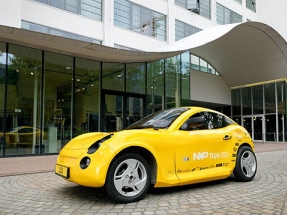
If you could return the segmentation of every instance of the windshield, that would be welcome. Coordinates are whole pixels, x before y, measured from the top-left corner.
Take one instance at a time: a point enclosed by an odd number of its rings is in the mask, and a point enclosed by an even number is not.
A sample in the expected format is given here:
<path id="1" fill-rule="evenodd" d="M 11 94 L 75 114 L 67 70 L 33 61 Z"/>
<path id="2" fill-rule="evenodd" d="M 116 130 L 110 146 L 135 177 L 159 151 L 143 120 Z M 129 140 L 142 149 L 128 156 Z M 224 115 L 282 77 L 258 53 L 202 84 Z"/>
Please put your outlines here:
<path id="1" fill-rule="evenodd" d="M 151 128 L 157 129 L 162 128 L 168 128 L 174 120 L 178 117 L 183 113 L 189 109 L 190 108 L 173 108 L 171 109 L 159 111 L 144 118 L 137 122 L 126 128 L 126 130 L 132 129 Z"/>

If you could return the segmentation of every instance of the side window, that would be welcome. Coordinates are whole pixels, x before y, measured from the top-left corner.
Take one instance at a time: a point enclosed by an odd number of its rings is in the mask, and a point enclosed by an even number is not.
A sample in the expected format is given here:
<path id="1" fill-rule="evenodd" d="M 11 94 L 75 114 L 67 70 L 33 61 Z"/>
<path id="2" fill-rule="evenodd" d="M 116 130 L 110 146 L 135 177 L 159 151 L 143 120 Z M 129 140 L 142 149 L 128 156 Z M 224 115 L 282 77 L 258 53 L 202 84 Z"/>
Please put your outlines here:
<path id="1" fill-rule="evenodd" d="M 222 128 L 232 124 L 234 124 L 234 122 L 223 115 L 221 114 L 214 113 L 210 113 L 212 116 L 213 114 L 213 125 L 215 129 L 218 128 Z"/>
<path id="2" fill-rule="evenodd" d="M 185 131 L 196 130 L 215 129 L 222 128 L 227 126 L 231 124 L 235 124 L 233 121 L 225 117 L 224 115 L 216 113 L 206 111 L 204 112 L 200 112 L 193 115 L 185 122 L 183 124 L 180 128 L 180 130 L 187 130 Z M 191 125 L 191 122 L 193 122 L 192 125 L 196 125 L 195 124 L 197 125 L 193 127 Z M 202 121 L 202 117 L 204 117 L 204 122 Z M 200 123 L 193 123 L 196 121 L 197 121 Z M 200 119 L 201 117 L 201 121 Z"/>
<path id="3" fill-rule="evenodd" d="M 210 113 L 213 117 L 213 128 L 215 129 L 225 127 L 225 122 L 224 124 L 225 120 L 224 122 L 224 116 L 220 114 L 214 113 Z"/>
<path id="4" fill-rule="evenodd" d="M 222 115 L 217 113 L 209 112 L 206 111 L 201 113 L 205 118 L 205 125 L 200 128 L 203 129 L 216 129 L 221 128 L 226 126 L 225 123 L 225 117 Z"/>
<path id="5" fill-rule="evenodd" d="M 199 130 L 206 129 L 205 117 L 202 115 L 204 114 L 200 112 L 193 115 L 183 123 L 183 124 L 180 128 L 180 130 L 184 130 L 188 131 L 195 130 Z M 203 116 L 204 118 L 202 118 Z"/>
<path id="6" fill-rule="evenodd" d="M 227 126 L 233 124 L 238 124 L 236 123 L 230 119 L 225 117 L 225 125 Z"/>

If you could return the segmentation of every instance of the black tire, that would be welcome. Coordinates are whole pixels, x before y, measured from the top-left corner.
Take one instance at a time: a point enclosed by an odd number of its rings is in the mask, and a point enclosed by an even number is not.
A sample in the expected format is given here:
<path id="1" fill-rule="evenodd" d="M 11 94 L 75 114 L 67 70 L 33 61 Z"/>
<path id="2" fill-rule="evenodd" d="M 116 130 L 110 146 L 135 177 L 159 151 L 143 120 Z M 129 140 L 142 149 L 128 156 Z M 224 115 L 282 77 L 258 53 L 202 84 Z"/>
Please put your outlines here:
<path id="1" fill-rule="evenodd" d="M 257 160 L 255 155 L 251 148 L 247 146 L 243 146 L 241 147 L 240 147 L 237 154 L 236 165 L 234 171 L 233 170 L 234 175 L 238 181 L 243 182 L 248 182 L 252 180 L 255 177 L 257 169 Z"/>
<path id="2" fill-rule="evenodd" d="M 137 154 L 129 153 L 128 154 L 124 154 L 115 159 L 110 166 L 107 175 L 106 179 L 105 188 L 107 193 L 111 198 L 117 202 L 124 203 L 128 203 L 138 201 L 144 197 L 149 188 L 151 180 L 151 176 L 149 164 L 147 162 L 143 157 Z"/>

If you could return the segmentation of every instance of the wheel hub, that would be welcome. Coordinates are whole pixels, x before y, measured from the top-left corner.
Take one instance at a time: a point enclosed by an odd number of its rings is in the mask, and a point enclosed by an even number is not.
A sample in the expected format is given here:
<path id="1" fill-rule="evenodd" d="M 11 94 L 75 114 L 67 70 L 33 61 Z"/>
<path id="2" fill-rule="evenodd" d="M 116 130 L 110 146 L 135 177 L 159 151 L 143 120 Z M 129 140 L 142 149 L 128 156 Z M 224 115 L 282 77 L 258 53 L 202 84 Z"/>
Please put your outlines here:
<path id="1" fill-rule="evenodd" d="M 126 175 L 126 179 L 128 179 L 128 183 L 130 184 L 134 181 L 135 181 L 137 177 L 134 176 L 134 172 L 132 171 L 130 174 Z"/>

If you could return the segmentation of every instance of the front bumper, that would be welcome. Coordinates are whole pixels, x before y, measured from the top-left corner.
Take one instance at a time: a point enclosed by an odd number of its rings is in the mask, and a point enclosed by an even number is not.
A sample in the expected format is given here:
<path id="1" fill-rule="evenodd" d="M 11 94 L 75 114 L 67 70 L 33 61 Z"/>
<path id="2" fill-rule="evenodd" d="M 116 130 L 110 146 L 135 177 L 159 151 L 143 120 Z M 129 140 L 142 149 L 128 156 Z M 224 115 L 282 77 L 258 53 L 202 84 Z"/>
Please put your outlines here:
<path id="1" fill-rule="evenodd" d="M 59 175 L 59 166 L 63 167 L 62 169 L 64 173 L 68 170 L 67 177 L 63 177 L 68 181 L 73 182 L 80 185 L 90 187 L 102 187 L 105 183 L 106 175 L 110 164 L 115 154 L 114 151 L 104 144 L 93 154 L 87 154 L 87 149 L 69 149 L 63 148 L 60 153 L 58 157 L 56 166 L 55 173 Z M 91 159 L 91 163 L 87 168 L 83 169 L 79 166 L 82 159 L 87 156 Z"/>

